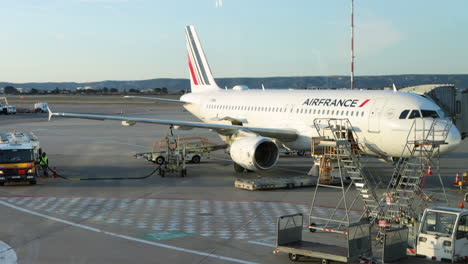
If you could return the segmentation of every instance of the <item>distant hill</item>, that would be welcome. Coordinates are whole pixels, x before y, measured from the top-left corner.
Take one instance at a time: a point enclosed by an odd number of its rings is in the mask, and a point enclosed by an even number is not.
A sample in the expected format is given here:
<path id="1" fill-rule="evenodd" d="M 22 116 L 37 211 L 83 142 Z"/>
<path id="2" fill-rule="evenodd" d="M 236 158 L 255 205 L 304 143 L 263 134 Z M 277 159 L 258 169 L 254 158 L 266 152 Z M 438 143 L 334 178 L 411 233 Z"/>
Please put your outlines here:
<path id="1" fill-rule="evenodd" d="M 161 88 L 165 87 L 170 91 L 188 90 L 190 86 L 189 79 L 179 79 L 161 78 L 157 79 L 130 81 L 106 81 L 81 83 L 71 82 L 24 83 L 18 83 L 0 82 L 0 87 L 4 87 L 9 85 L 27 89 L 52 90 L 57 88 L 73 90 L 79 87 L 91 86 L 95 89 L 106 88 L 116 88 L 120 90 L 139 89 L 141 90 L 146 89 Z M 235 85 L 243 84 L 248 86 L 253 89 L 259 89 L 263 83 L 266 89 L 289 88 L 340 88 L 349 87 L 349 76 L 305 76 L 303 77 L 268 77 L 260 78 L 256 77 L 250 78 L 218 78 L 216 80 L 220 87 L 226 87 L 231 88 Z M 388 87 L 395 83 L 397 87 L 403 87 L 423 84 L 446 83 L 454 84 L 459 88 L 468 88 L 468 74 L 452 75 L 441 75 L 432 74 L 428 75 L 398 75 L 376 76 L 359 76 L 355 77 L 355 87 L 360 88 L 377 88 Z"/>

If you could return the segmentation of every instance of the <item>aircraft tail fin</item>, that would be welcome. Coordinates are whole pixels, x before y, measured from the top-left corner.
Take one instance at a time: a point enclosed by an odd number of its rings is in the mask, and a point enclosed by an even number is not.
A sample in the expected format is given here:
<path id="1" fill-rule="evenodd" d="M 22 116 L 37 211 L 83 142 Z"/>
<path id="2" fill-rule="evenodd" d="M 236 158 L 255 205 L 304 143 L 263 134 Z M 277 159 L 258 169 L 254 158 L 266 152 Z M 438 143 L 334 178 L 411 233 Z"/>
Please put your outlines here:
<path id="1" fill-rule="evenodd" d="M 217 90 L 221 90 L 215 81 L 213 77 L 207 60 L 204 53 L 200 42 L 194 27 L 193 25 L 187 25 L 186 28 L 186 40 L 188 55 L 188 62 L 190 74 L 191 88 L 192 92 L 200 92 Z"/>

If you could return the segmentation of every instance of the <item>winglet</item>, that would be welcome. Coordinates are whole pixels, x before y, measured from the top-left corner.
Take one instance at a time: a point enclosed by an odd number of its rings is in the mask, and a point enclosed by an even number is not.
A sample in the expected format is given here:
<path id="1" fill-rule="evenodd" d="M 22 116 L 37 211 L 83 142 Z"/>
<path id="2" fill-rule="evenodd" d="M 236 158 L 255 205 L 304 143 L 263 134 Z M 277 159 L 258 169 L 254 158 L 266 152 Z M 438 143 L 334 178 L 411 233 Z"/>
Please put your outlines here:
<path id="1" fill-rule="evenodd" d="M 50 121 L 53 115 L 53 113 L 51 109 L 50 110 L 49 106 L 47 106 L 48 114 L 48 121 Z"/>
<path id="2" fill-rule="evenodd" d="M 396 92 L 398 91 L 397 87 L 396 87 L 395 83 L 392 83 L 393 87 L 393 91 Z"/>

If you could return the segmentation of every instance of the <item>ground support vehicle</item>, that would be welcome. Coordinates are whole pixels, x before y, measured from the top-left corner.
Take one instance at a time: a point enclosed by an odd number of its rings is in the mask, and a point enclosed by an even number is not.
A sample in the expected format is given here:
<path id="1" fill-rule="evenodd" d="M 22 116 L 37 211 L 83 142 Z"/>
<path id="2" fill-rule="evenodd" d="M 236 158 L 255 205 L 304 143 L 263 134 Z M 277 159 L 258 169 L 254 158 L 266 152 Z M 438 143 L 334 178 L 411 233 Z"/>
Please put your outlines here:
<path id="1" fill-rule="evenodd" d="M 299 187 L 314 186 L 316 183 L 316 178 L 311 176 L 306 175 L 302 176 L 300 175 L 298 176 L 293 176 L 273 177 L 251 178 L 238 178 L 235 182 L 235 187 L 240 189 L 253 190 L 278 189 L 279 188 L 294 188 Z"/>
<path id="2" fill-rule="evenodd" d="M 0 114 L 6 114 L 4 115 L 12 114 L 16 114 L 16 108 L 15 106 L 9 105 L 6 97 L 0 97 Z"/>
<path id="3" fill-rule="evenodd" d="M 160 160 L 153 161 L 159 165 L 159 174 L 161 177 L 165 177 L 167 173 L 179 173 L 181 177 L 185 177 L 187 175 L 186 160 L 186 152 L 187 144 L 180 144 L 181 141 L 175 137 L 171 135 L 158 142 L 163 142 L 166 144 L 160 144 L 158 149 L 161 154 Z M 162 146 L 166 148 L 162 150 Z"/>
<path id="4" fill-rule="evenodd" d="M 298 156 L 303 156 L 307 154 L 307 152 L 303 150 L 293 150 L 284 148 L 280 148 L 280 154 L 285 155 L 291 155 L 296 154 Z"/>
<path id="5" fill-rule="evenodd" d="M 427 208 L 424 212 L 419 229 L 416 243 L 416 254 L 419 256 L 423 256 L 429 259 L 440 261 L 453 262 L 468 261 L 468 210 L 462 209 L 436 206 L 436 207 Z"/>
<path id="6" fill-rule="evenodd" d="M 39 102 L 34 104 L 34 112 L 37 113 L 47 113 L 48 111 L 48 103 L 44 102 Z"/>
<path id="7" fill-rule="evenodd" d="M 139 159 L 140 158 L 159 164 L 164 164 L 166 157 L 168 148 L 175 148 L 178 146 L 185 146 L 186 151 L 185 152 L 184 160 L 189 161 L 192 163 L 200 163 L 202 158 L 209 158 L 210 152 L 222 149 L 226 149 L 228 145 L 219 145 L 209 141 L 205 138 L 201 137 L 192 137 L 176 138 L 172 136 L 171 137 L 167 137 L 158 141 L 153 144 L 151 152 L 139 153 L 135 154 L 134 156 Z"/>
<path id="8" fill-rule="evenodd" d="M 358 261 L 361 257 L 371 257 L 372 253 L 370 227 L 369 223 L 365 221 L 353 224 L 341 230 L 323 230 L 308 234 L 310 238 L 306 240 L 303 240 L 304 227 L 303 222 L 303 214 L 297 214 L 282 216 L 278 219 L 277 226 L 277 244 L 274 253 L 284 252 L 288 253 L 290 261 L 297 261 L 306 258 L 314 258 L 321 259 L 323 264 L 330 261 L 334 261 L 346 263 L 354 262 Z M 334 242 L 340 243 L 329 243 L 327 240 L 328 234 L 332 234 L 336 238 Z"/>
<path id="9" fill-rule="evenodd" d="M 182 155 L 178 152 L 177 153 L 173 152 L 165 156 L 165 158 L 164 162 L 160 165 L 159 174 L 161 177 L 165 177 L 167 173 L 179 173 L 181 177 L 185 177 L 187 174 L 186 164 L 185 160 Z"/>
<path id="10" fill-rule="evenodd" d="M 36 184 L 36 179 L 38 175 L 37 167 L 39 163 L 41 148 L 38 140 L 32 133 L 28 134 L 19 132 L 13 132 L 11 133 L 0 133 L 0 185 L 3 185 L 8 182 L 28 182 L 33 185 Z"/>

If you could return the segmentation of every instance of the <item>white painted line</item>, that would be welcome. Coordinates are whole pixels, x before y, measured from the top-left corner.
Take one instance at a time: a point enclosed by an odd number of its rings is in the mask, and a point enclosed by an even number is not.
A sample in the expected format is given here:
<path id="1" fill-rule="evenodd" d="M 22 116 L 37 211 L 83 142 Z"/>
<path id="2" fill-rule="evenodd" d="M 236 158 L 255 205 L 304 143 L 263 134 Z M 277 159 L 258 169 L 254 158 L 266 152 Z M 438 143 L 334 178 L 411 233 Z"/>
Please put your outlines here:
<path id="1" fill-rule="evenodd" d="M 260 242 L 256 241 L 246 241 L 249 243 L 253 244 L 260 245 L 268 247 L 275 248 L 275 245 L 267 243 Z"/>
<path id="2" fill-rule="evenodd" d="M 204 252 L 187 249 L 164 244 L 150 241 L 133 237 L 128 236 L 106 231 L 88 226 L 76 223 L 58 218 L 43 214 L 23 208 L 16 206 L 4 201 L 0 200 L 0 204 L 20 211 L 48 219 L 54 221 L 73 226 L 79 228 L 116 237 L 132 241 L 155 246 L 173 250 L 188 253 L 207 257 L 227 261 L 238 263 L 247 264 L 257 264 L 256 262 L 252 262 L 223 256 L 212 254 Z"/>
<path id="3" fill-rule="evenodd" d="M 0 240 L 0 263 L 5 264 L 17 264 L 17 257 L 16 253 L 13 248 L 4 242 Z"/>

